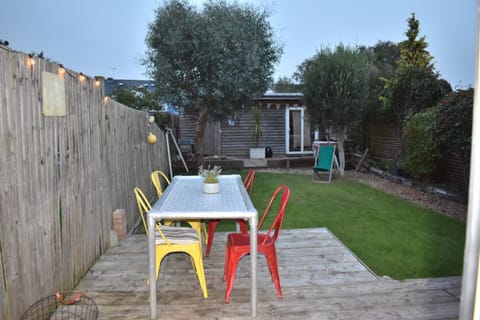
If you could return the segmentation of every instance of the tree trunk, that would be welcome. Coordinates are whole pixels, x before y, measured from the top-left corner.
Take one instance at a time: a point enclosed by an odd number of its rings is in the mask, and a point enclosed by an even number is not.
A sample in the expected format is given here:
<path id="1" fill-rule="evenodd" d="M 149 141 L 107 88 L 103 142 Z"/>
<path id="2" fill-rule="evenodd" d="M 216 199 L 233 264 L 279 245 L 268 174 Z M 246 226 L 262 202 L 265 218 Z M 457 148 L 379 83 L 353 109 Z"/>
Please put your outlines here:
<path id="1" fill-rule="evenodd" d="M 208 107 L 204 107 L 200 112 L 199 114 L 199 118 L 197 126 L 195 130 L 195 156 L 197 167 L 198 167 L 203 164 L 203 140 L 205 129 L 208 119 Z"/>
<path id="2" fill-rule="evenodd" d="M 344 145 L 346 130 L 346 128 L 338 128 L 336 135 L 337 140 L 337 144 L 339 159 L 338 158 L 339 164 L 339 168 L 338 168 L 340 176 L 344 176 L 345 164 L 345 154 Z"/>

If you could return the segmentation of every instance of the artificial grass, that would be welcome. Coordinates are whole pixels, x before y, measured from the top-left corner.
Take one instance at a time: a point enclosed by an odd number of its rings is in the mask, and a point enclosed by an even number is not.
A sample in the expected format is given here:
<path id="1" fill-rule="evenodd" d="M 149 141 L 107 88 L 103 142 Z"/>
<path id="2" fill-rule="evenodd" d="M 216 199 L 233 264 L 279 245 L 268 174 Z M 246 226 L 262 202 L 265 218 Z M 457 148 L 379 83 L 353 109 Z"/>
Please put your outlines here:
<path id="1" fill-rule="evenodd" d="M 257 171 L 251 196 L 253 203 L 261 215 L 272 193 L 279 184 L 287 184 L 291 190 L 291 195 L 282 227 L 287 229 L 302 228 L 327 227 L 374 272 L 381 276 L 385 275 L 395 279 L 424 278 L 461 275 L 462 271 L 466 224 L 392 195 L 386 194 L 361 183 L 344 179 L 336 179 L 330 184 L 311 183 L 311 176 L 293 174 L 261 173 Z M 231 224 L 225 223 L 219 225 L 218 230 L 232 230 Z"/>

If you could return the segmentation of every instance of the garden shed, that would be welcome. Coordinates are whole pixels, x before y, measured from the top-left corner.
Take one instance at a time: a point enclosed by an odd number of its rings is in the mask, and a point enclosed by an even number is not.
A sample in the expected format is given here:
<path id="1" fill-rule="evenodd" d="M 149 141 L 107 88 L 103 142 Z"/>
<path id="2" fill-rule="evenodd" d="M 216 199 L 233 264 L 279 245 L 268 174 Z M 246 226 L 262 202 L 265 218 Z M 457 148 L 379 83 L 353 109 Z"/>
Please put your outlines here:
<path id="1" fill-rule="evenodd" d="M 302 93 L 280 93 L 268 92 L 256 101 L 252 107 L 244 107 L 238 112 L 230 116 L 225 121 L 210 121 L 205 131 L 203 149 L 205 155 L 218 155 L 243 158 L 249 157 L 249 149 L 255 147 L 270 148 L 274 157 L 312 155 L 312 142 L 314 138 L 314 132 L 307 115 L 306 108 L 301 101 Z M 198 115 L 189 113 L 182 110 L 179 116 L 178 138 L 195 141 L 195 130 L 198 120 Z M 258 120 L 262 134 L 256 146 L 255 127 Z M 259 110 L 260 114 L 256 121 L 255 110 Z"/>

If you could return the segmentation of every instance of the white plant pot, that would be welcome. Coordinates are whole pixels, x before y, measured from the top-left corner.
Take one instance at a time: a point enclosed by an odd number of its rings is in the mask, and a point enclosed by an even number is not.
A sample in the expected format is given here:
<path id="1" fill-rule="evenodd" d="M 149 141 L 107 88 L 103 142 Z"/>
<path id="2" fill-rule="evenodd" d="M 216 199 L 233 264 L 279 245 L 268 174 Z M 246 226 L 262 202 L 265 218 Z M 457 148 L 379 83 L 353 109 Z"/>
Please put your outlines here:
<path id="1" fill-rule="evenodd" d="M 214 194 L 219 192 L 219 183 L 204 183 L 203 186 L 203 192 L 209 194 Z"/>
<path id="2" fill-rule="evenodd" d="M 250 153 L 250 158 L 253 159 L 264 159 L 265 157 L 265 148 L 261 148 L 257 147 L 255 148 L 251 148 L 249 149 Z"/>

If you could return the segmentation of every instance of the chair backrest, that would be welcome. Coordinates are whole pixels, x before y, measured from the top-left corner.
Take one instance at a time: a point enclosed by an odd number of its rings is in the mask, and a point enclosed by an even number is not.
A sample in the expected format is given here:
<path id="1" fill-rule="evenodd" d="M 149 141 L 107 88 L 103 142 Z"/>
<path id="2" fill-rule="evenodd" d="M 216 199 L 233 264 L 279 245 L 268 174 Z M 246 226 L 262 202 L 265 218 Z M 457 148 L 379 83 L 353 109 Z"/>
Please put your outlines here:
<path id="1" fill-rule="evenodd" d="M 156 170 L 158 171 L 154 171 L 151 173 L 151 177 L 152 183 L 153 183 L 157 193 L 158 197 L 161 197 L 163 193 L 162 180 L 165 181 L 165 186 L 168 186 L 170 183 L 170 181 L 166 174 L 164 172 L 160 171 Z"/>
<path id="2" fill-rule="evenodd" d="M 277 239 L 282 225 L 285 212 L 286 206 L 289 200 L 290 194 L 290 190 L 288 186 L 284 185 L 280 185 L 274 192 L 260 220 L 258 224 L 258 231 L 261 228 L 263 223 L 268 215 L 273 203 L 278 202 L 277 196 L 280 196 L 279 202 L 279 208 L 277 214 L 267 232 L 267 233 L 274 242 Z M 269 236 L 264 238 L 263 243 L 267 242 L 269 240 Z"/>
<path id="3" fill-rule="evenodd" d="M 314 169 L 321 170 L 329 171 L 332 169 L 334 158 L 335 148 L 335 144 L 330 144 L 326 145 L 320 145 L 318 148 Z"/>
<path id="4" fill-rule="evenodd" d="M 255 169 L 250 169 L 245 177 L 244 182 L 245 187 L 248 193 L 251 194 L 252 189 L 255 176 Z"/>
<path id="5" fill-rule="evenodd" d="M 138 207 L 142 220 L 145 230 L 148 234 L 148 229 L 145 216 L 152 206 L 140 188 L 136 187 L 135 186 L 134 191 Z"/>

